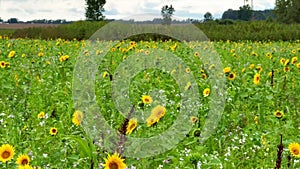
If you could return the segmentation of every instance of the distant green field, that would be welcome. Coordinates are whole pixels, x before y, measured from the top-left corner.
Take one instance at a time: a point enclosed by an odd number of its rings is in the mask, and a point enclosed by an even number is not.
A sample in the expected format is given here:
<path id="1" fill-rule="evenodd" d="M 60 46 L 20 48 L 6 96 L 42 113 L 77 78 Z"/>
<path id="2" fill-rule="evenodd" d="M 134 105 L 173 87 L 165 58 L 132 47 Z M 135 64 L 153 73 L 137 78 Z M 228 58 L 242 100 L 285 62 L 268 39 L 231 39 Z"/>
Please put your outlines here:
<path id="1" fill-rule="evenodd" d="M 0 145 L 8 144 L 14 147 L 14 151 L 9 148 L 5 154 L 4 148 L 0 146 L 0 167 L 5 168 L 15 168 L 20 164 L 16 164 L 19 154 L 26 154 L 30 159 L 30 165 L 45 168 L 63 168 L 68 169 L 77 168 L 88 169 L 106 163 L 105 159 L 115 151 L 119 153 L 126 160 L 122 162 L 116 157 L 109 159 L 120 168 L 123 162 L 131 168 L 145 169 L 150 168 L 226 168 L 241 168 L 245 169 L 258 168 L 275 168 L 277 156 L 277 146 L 280 142 L 280 133 L 283 137 L 282 168 L 299 168 L 300 146 L 294 144 L 292 153 L 288 146 L 295 142 L 299 143 L 300 64 L 300 44 L 299 40 L 285 42 L 281 41 L 242 41 L 238 42 L 224 41 L 211 42 L 220 58 L 224 68 L 218 67 L 205 61 L 209 56 L 192 49 L 197 46 L 205 50 L 209 47 L 199 42 L 189 42 L 185 44 L 173 41 L 143 41 L 139 42 L 123 41 L 110 48 L 113 42 L 106 42 L 108 52 L 99 63 L 88 62 L 93 55 L 102 55 L 103 50 L 80 50 L 90 42 L 76 40 L 70 41 L 59 39 L 55 40 L 7 39 L 3 37 L 0 40 L 0 94 Z M 135 106 L 130 119 L 137 118 L 137 126 L 126 136 L 136 138 L 149 138 L 163 133 L 174 124 L 178 117 L 182 117 L 182 126 L 190 126 L 191 130 L 181 138 L 182 140 L 170 150 L 152 157 L 142 158 L 125 157 L 117 147 L 115 142 L 109 142 L 109 138 L 104 138 L 97 140 L 92 140 L 82 127 L 89 124 L 84 121 L 89 112 L 82 110 L 84 116 L 73 113 L 78 112 L 73 100 L 74 74 L 76 62 L 79 58 L 83 59 L 81 63 L 87 71 L 95 66 L 95 74 L 85 74 L 95 78 L 95 100 L 103 117 L 113 130 L 127 131 L 124 114 L 130 112 L 119 112 L 113 99 L 112 85 L 114 81 L 126 71 L 118 68 L 133 59 L 137 62 L 142 61 L 138 56 L 146 55 L 155 57 L 157 62 L 152 64 L 160 64 L 165 59 L 165 55 L 153 55 L 152 50 L 163 49 L 175 55 L 185 63 L 183 67 L 174 67 L 170 70 L 157 69 L 153 68 L 133 72 L 130 84 L 124 87 L 128 87 L 128 101 Z M 212 107 L 213 99 L 217 91 L 211 83 L 211 71 L 216 71 L 222 77 L 226 79 L 224 98 L 225 106 L 220 120 L 212 134 L 204 143 L 199 143 L 206 120 Z M 191 91 L 198 90 L 199 102 L 194 102 L 198 108 L 195 116 L 190 116 L 188 112 L 180 112 L 187 106 L 180 104 L 184 91 Z M 166 109 L 165 114 L 161 113 L 158 117 L 151 116 L 151 110 L 158 105 L 162 105 Z M 157 139 L 153 146 L 168 145 L 172 138 Z M 184 85 L 180 85 L 175 79 L 177 72 L 182 74 L 181 81 Z M 115 145 L 115 149 L 110 150 L 104 147 L 105 143 Z M 83 97 L 94 97 L 83 93 L 82 104 L 87 100 Z M 147 153 L 147 147 L 135 151 Z M 184 80 L 186 76 L 191 76 L 195 81 Z M 83 81 L 75 83 L 91 84 L 91 81 Z M 7 152 L 12 158 L 7 161 Z M 153 117 L 153 124 L 147 118 Z M 98 131 L 107 133 L 112 131 Z M 126 95 L 117 95 L 121 98 Z M 98 41 L 100 45 L 105 43 Z"/>

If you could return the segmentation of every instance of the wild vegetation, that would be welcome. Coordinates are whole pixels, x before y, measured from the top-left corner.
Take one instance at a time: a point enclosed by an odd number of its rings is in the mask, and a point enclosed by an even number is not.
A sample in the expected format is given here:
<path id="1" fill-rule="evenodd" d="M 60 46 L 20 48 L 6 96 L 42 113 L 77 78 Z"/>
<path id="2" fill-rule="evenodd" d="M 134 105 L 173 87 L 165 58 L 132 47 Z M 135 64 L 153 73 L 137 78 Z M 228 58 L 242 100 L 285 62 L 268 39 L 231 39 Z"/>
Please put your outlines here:
<path id="1" fill-rule="evenodd" d="M 187 46 L 175 41 L 148 41 L 134 42 L 129 40 L 116 43 L 103 58 L 95 73 L 95 91 L 100 112 L 112 128 L 123 133 L 128 137 L 138 138 L 154 136 L 167 130 L 180 115 L 180 99 L 181 87 L 173 78 L 174 72 L 179 71 L 174 66 L 174 71 L 154 69 L 146 69 L 138 72 L 132 77 L 129 89 L 129 99 L 135 107 L 129 122 L 125 124 L 125 117 L 118 110 L 111 96 L 111 84 L 119 65 L 124 64 L 138 54 L 145 54 L 151 56 L 151 49 L 162 49 L 170 52 L 181 58 L 187 66 L 182 68 L 182 73 L 194 76 L 197 86 L 187 82 L 184 86 L 184 90 L 198 89 L 201 103 L 196 116 L 187 116 L 184 124 L 190 125 L 192 129 L 183 137 L 181 142 L 170 150 L 152 157 L 140 158 L 126 157 L 116 149 L 116 154 L 102 146 L 101 140 L 92 140 L 89 135 L 84 129 L 84 120 L 88 112 L 76 109 L 72 97 L 73 76 L 75 64 L 78 58 L 96 54 L 91 51 L 81 51 L 89 42 L 85 41 L 71 40 L 11 39 L 1 36 L 0 41 L 0 72 L 1 91 L 0 100 L 0 142 L 4 143 L 0 149 L 0 165 L 4 168 L 13 168 L 28 163 L 32 166 L 44 168 L 96 168 L 102 164 L 114 164 L 120 167 L 126 165 L 130 168 L 246 168 L 274 168 L 276 164 L 284 168 L 299 168 L 300 147 L 298 143 L 299 118 L 300 64 L 299 60 L 300 46 L 299 40 L 286 42 L 282 41 L 273 42 L 247 41 L 233 42 L 229 41 L 217 41 L 212 43 L 221 60 L 224 68 L 221 72 L 226 79 L 225 108 L 216 129 L 204 143 L 199 144 L 199 139 L 209 111 L 211 99 L 214 91 L 210 83 L 210 71 L 214 69 L 214 65 L 203 63 L 203 53 L 191 50 L 190 46 L 197 45 L 204 48 L 200 42 L 188 42 Z M 144 112 L 144 120 L 136 117 L 136 112 Z M 282 135 L 282 148 L 278 150 L 277 146 Z M 156 116 L 154 109 L 159 105 L 156 109 L 164 112 Z M 168 143 L 157 140 L 158 146 Z M 160 97 L 161 91 L 164 97 Z M 114 43 L 110 42 L 108 46 Z"/>

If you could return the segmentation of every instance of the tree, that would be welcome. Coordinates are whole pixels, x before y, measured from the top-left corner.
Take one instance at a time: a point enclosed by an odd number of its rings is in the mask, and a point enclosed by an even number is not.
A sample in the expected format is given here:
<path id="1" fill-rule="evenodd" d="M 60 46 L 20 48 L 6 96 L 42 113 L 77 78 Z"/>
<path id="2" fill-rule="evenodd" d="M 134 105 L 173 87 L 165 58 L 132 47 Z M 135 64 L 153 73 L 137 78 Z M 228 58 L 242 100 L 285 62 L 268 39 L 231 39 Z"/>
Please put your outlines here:
<path id="1" fill-rule="evenodd" d="M 252 12 L 254 11 L 252 11 L 250 6 L 249 5 L 249 4 L 245 5 L 241 6 L 243 7 L 239 7 L 238 15 L 238 19 L 246 21 L 250 21 L 250 20 L 252 16 Z"/>
<path id="2" fill-rule="evenodd" d="M 104 10 L 104 7 L 103 7 L 106 2 L 106 0 L 86 0 L 86 4 L 87 6 L 85 15 L 87 20 L 98 21 L 102 20 L 106 17 L 103 14 Z"/>
<path id="3" fill-rule="evenodd" d="M 171 18 L 173 14 L 175 11 L 175 10 L 172 5 L 168 6 L 169 5 L 164 5 L 166 6 L 163 6 L 161 10 L 161 14 L 163 18 L 163 24 L 170 25 L 171 23 Z"/>
<path id="4" fill-rule="evenodd" d="M 213 20 L 213 17 L 211 13 L 210 12 L 206 12 L 204 15 L 204 21 L 209 21 Z"/>
<path id="5" fill-rule="evenodd" d="M 300 23 L 300 16 L 299 18 L 300 12 L 300 0 L 276 0 L 275 7 L 275 12 L 277 19 L 279 22 L 288 23 Z"/>

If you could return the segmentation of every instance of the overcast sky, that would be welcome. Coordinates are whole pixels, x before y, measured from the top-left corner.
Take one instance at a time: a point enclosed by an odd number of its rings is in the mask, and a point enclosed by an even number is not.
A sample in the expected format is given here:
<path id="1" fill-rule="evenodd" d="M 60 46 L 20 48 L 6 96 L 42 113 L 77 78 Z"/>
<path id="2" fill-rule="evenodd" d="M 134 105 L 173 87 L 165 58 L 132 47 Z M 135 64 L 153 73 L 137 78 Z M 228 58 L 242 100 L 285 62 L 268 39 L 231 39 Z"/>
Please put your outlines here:
<path id="1" fill-rule="evenodd" d="M 109 19 L 116 19 L 127 18 L 133 15 L 151 13 L 160 15 L 161 6 L 172 4 L 176 11 L 175 10 L 174 16 L 184 18 L 202 19 L 205 12 L 211 12 L 214 18 L 220 18 L 223 12 L 229 9 L 237 9 L 244 4 L 244 0 L 106 0 L 105 9 L 105 16 Z M 4 20 L 11 18 L 17 18 L 22 21 L 25 21 L 37 19 L 65 19 L 69 21 L 84 20 L 85 18 L 85 0 L 0 0 L 0 17 Z M 274 9 L 275 0 L 253 0 L 254 8 L 255 10 Z"/>

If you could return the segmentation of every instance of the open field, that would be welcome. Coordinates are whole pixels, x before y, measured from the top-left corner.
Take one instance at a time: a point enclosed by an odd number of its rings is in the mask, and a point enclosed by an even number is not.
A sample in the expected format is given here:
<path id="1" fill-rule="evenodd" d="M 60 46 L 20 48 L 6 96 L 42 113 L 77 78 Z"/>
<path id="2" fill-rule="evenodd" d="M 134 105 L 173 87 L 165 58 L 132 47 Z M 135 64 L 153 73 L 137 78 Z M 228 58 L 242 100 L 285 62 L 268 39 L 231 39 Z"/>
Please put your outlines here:
<path id="1" fill-rule="evenodd" d="M 61 24 L 33 24 L 21 23 L 11 24 L 1 23 L 0 25 L 0 29 L 22 29 L 26 28 L 39 27 L 56 27 L 60 25 Z"/>
<path id="2" fill-rule="evenodd" d="M 300 41 L 241 41 L 237 42 L 225 41 L 217 41 L 209 43 L 192 42 L 182 43 L 171 41 L 148 41 L 96 42 L 97 46 L 89 49 L 90 42 L 86 41 L 47 40 L 16 39 L 12 40 L 1 36 L 0 41 L 0 146 L 7 143 L 15 148 L 6 150 L 12 158 L 6 162 L 0 147 L 0 167 L 15 168 L 20 154 L 26 154 L 30 160 L 30 165 L 48 169 L 61 168 L 69 169 L 74 168 L 96 168 L 105 162 L 105 158 L 115 152 L 119 152 L 128 168 L 142 169 L 151 168 L 179 169 L 186 168 L 241 168 L 245 169 L 256 168 L 275 168 L 278 154 L 277 149 L 282 134 L 283 151 L 281 161 L 282 168 L 300 168 L 300 145 L 288 146 L 295 142 L 299 143 L 300 120 L 299 116 L 300 90 Z M 146 140 L 165 133 L 180 119 L 180 127 L 190 129 L 187 133 L 175 132 L 169 137 L 160 137 L 142 148 L 137 144 L 127 144 L 125 136 L 118 136 L 116 140 L 110 137 L 114 130 L 124 134 L 129 138 L 146 138 Z M 95 122 L 100 126 L 108 125 L 111 130 L 99 130 L 95 139 L 90 137 L 91 132 L 84 126 L 92 126 L 91 115 L 99 116 L 103 117 Z M 199 142 L 203 137 L 211 112 L 217 108 L 218 115 L 215 119 L 215 130 L 211 130 L 207 139 L 203 142 Z M 209 59 L 214 53 L 220 58 L 221 66 Z M 166 54 L 157 54 L 158 48 L 179 59 L 171 62 L 173 58 Z M 157 155 L 148 157 L 144 154 L 151 154 L 153 150 L 158 150 Z M 121 166 L 122 162 L 115 156 L 115 165 Z M 118 145 L 129 149 L 126 155 Z M 143 62 L 143 59 L 152 58 L 155 62 Z M 224 82 L 224 91 L 220 93 L 223 88 L 217 85 Z M 171 148 L 167 151 L 160 151 L 165 146 Z M 130 116 L 129 124 L 124 120 Z M 131 124 L 137 124 L 131 128 L 126 128 Z M 122 93 L 124 88 L 128 90 L 126 94 Z M 94 56 L 101 59 L 93 60 Z M 179 143 L 173 143 L 178 139 Z"/>

